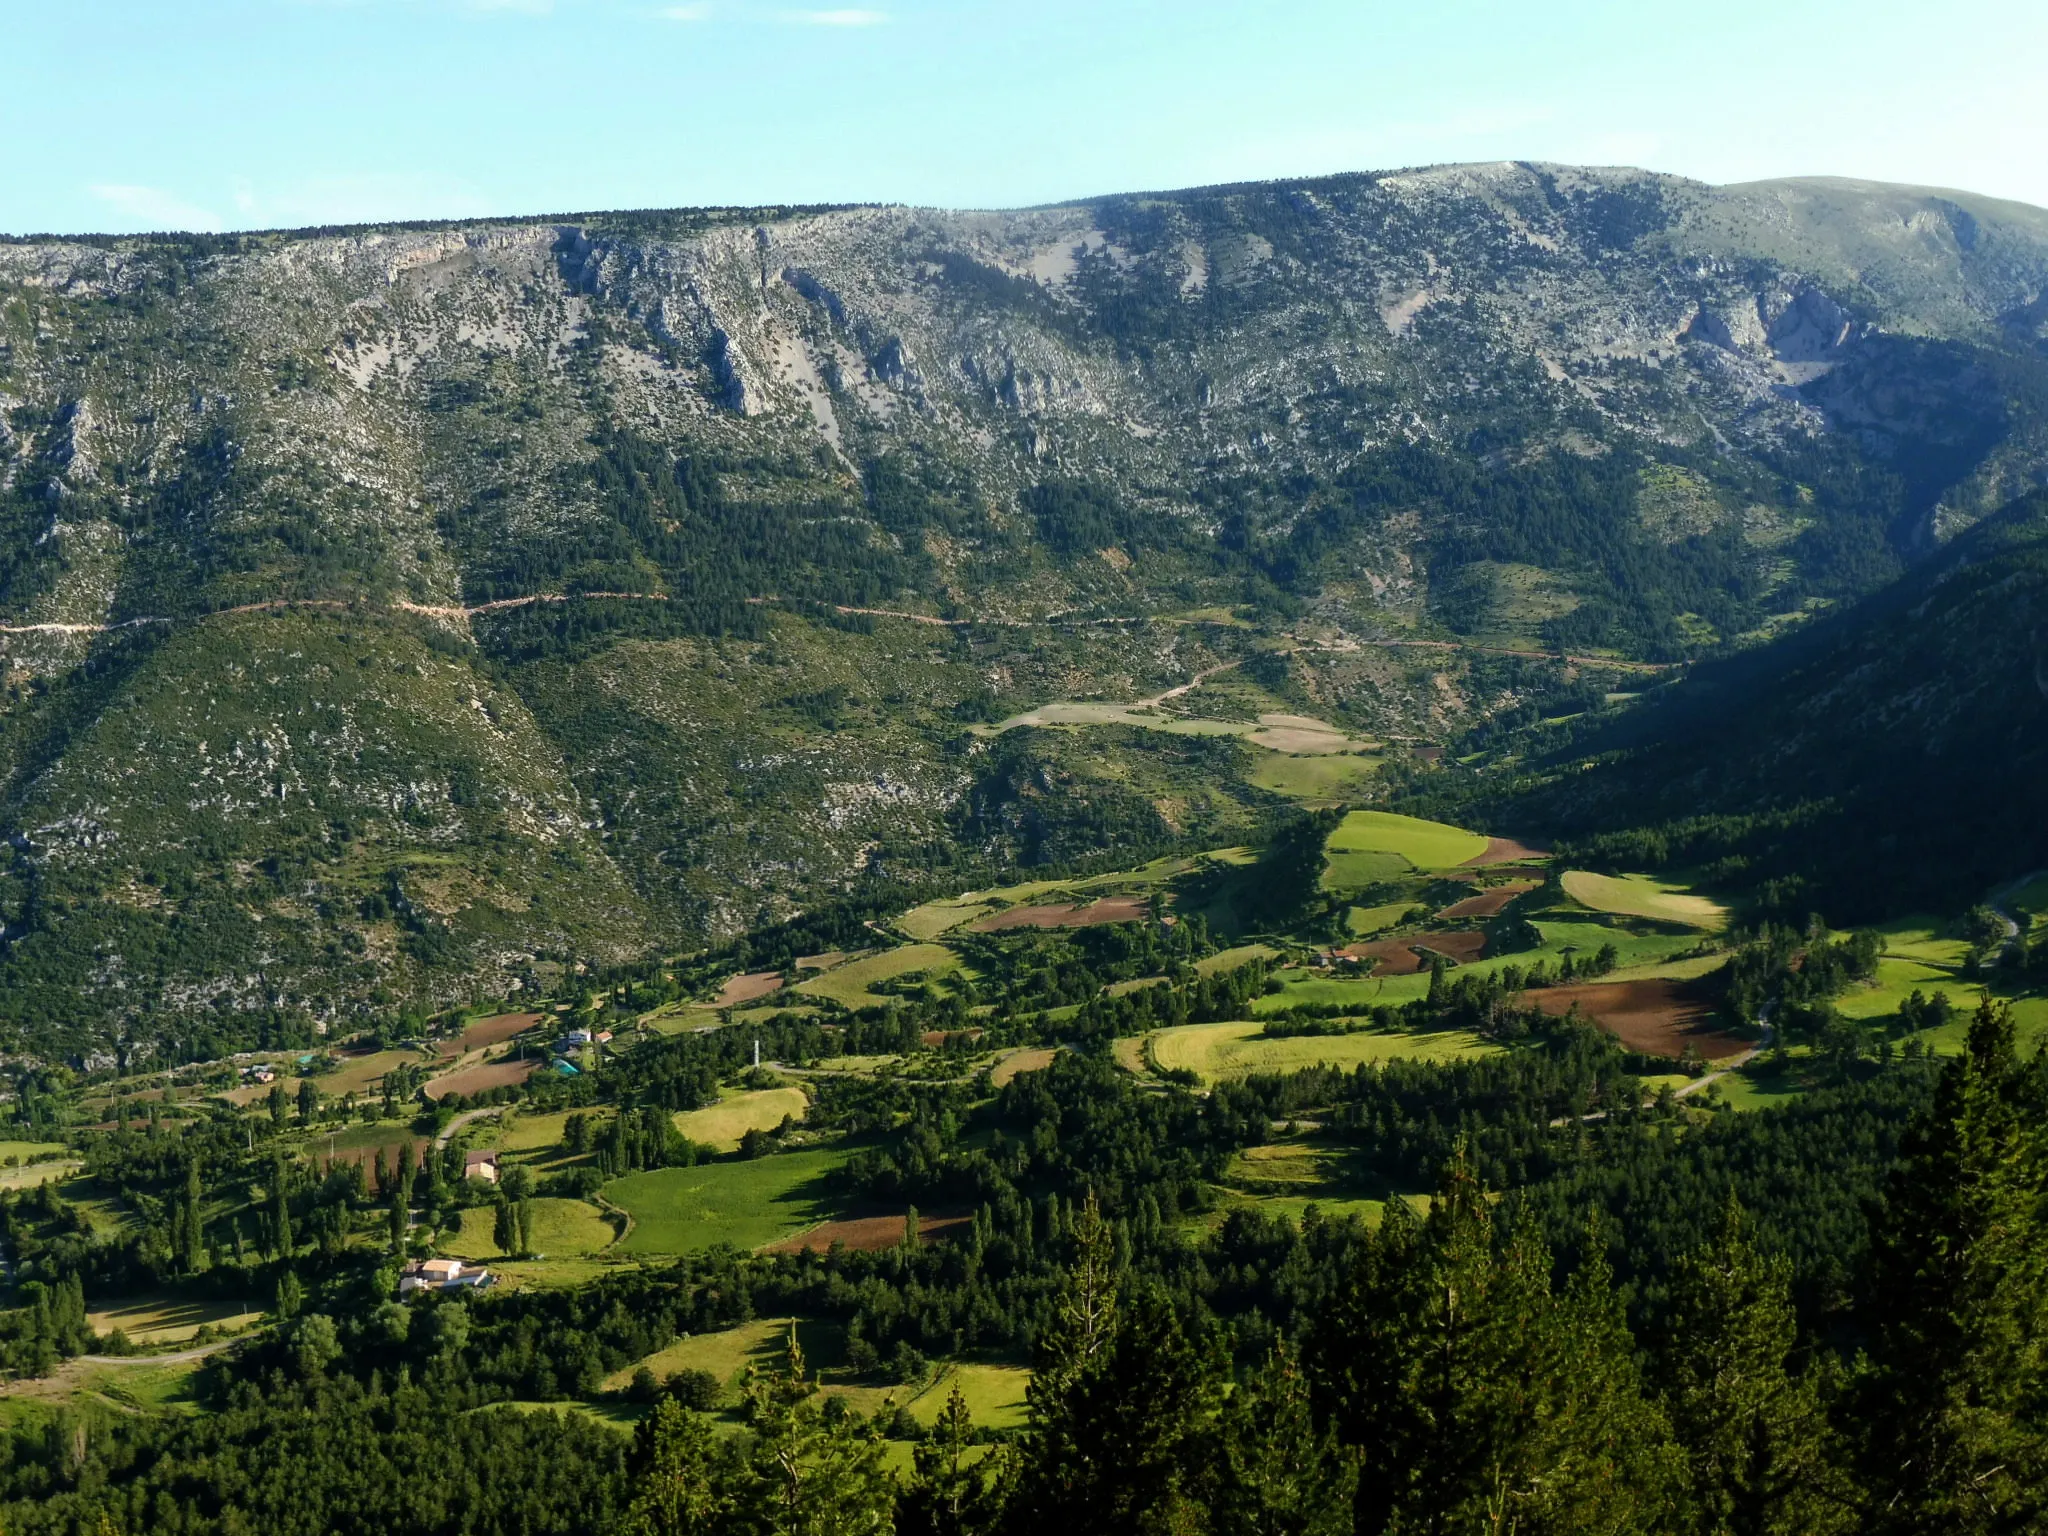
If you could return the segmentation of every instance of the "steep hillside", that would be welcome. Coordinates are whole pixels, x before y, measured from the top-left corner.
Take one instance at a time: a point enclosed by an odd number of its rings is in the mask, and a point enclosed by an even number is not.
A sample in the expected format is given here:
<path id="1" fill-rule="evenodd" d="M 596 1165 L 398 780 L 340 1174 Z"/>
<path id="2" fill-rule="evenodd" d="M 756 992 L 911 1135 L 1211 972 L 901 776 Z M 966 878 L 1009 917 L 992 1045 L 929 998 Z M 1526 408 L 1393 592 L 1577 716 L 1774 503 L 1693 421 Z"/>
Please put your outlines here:
<path id="1" fill-rule="evenodd" d="M 1698 669 L 1543 765 L 1550 782 L 1522 797 L 1521 812 L 1581 831 L 1632 825 L 1643 830 L 1589 836 L 1584 849 L 1635 867 L 1689 865 L 1748 883 L 1775 882 L 1775 902 L 1790 916 L 1818 906 L 1834 921 L 1857 921 L 1945 904 L 1960 910 L 1993 886 L 2048 865 L 2048 825 L 2040 814 L 2041 785 L 2048 780 L 2048 496 L 2034 494 L 1958 539 L 1937 558 L 1854 609 L 1765 649 Z"/>
<path id="2" fill-rule="evenodd" d="M 718 210 L 287 234 L 0 244 L 0 824 L 11 846 L 1 978 L 18 1022 L 104 1030 L 169 1009 L 339 1011 L 410 993 L 495 989 L 540 967 L 723 936 L 870 880 L 952 863 L 1054 862 L 1246 832 L 1283 800 L 1349 781 L 1353 766 L 1275 771 L 1253 725 L 1281 715 L 1397 756 L 1625 679 L 1546 663 L 1544 653 L 1664 663 L 1760 638 L 1879 585 L 2048 473 L 2048 213 L 1959 194 L 1820 181 L 1716 189 L 1638 172 L 1506 164 L 1132 197 L 1006 214 L 882 208 Z M 991 728 L 1055 700 L 1143 703 L 1203 673 L 1217 678 L 1170 720 Z"/>

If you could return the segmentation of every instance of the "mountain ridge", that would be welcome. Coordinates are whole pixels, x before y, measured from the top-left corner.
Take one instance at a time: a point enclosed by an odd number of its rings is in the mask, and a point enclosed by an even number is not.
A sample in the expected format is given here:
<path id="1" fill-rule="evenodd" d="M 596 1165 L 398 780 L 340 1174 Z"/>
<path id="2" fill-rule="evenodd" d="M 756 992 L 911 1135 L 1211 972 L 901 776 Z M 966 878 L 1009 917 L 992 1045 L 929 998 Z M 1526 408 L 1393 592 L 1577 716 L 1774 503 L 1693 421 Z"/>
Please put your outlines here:
<path id="1" fill-rule="evenodd" d="M 0 821 L 12 846 L 0 887 L 16 1022 L 379 1007 L 414 992 L 492 991 L 544 967 L 700 943 L 946 860 L 1060 859 L 1247 833 L 1288 803 L 1264 748 L 1116 723 L 975 734 L 1047 702 L 1141 700 L 1228 660 L 1241 667 L 1197 696 L 1216 730 L 1266 714 L 1308 718 L 1406 762 L 1472 725 L 1603 686 L 1570 656 L 1668 664 L 1766 638 L 1873 590 L 2048 474 L 2048 221 L 1948 194 L 1795 181 L 1723 190 L 1647 173 L 1505 163 L 1114 197 L 1000 214 L 907 209 L 693 210 L 298 234 L 0 244 Z M 297 712 L 345 676 L 372 681 L 332 737 Z M 113 902 L 121 938 L 61 940 L 79 911 Z M 499 870 L 488 893 L 437 874 L 451 859 Z M 254 713 L 218 696 L 218 677 L 251 679 Z"/>

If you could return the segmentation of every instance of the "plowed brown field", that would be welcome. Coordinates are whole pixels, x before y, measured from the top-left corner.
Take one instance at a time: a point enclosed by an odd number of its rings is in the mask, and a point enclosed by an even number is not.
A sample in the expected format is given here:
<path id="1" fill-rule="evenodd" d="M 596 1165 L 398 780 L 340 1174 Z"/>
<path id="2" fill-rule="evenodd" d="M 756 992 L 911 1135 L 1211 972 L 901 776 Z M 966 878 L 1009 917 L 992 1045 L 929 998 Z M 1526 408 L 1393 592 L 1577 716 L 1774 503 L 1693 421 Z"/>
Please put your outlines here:
<path id="1" fill-rule="evenodd" d="M 1022 927 L 1047 929 L 1143 920 L 1148 914 L 1148 904 L 1143 900 L 1132 897 L 1102 898 L 1085 906 L 1040 906 L 1014 907 L 978 920 L 969 926 L 975 932 L 990 932 Z"/>
<path id="2" fill-rule="evenodd" d="M 804 1232 L 769 1245 L 761 1251 L 771 1253 L 798 1253 L 808 1250 L 826 1252 L 836 1243 L 851 1251 L 875 1252 L 892 1248 L 903 1240 L 906 1219 L 900 1214 L 828 1222 Z M 965 1215 L 927 1216 L 919 1218 L 920 1242 L 929 1242 L 948 1231 L 968 1224 L 972 1218 Z"/>
<path id="3" fill-rule="evenodd" d="M 1524 993 L 1521 1001 L 1554 1016 L 1563 1016 L 1576 1003 L 1581 1013 L 1617 1037 L 1626 1046 L 1643 1054 L 1678 1059 L 1689 1045 L 1705 1060 L 1717 1060 L 1750 1050 L 1752 1043 L 1723 1032 L 1713 1024 L 1711 1003 L 1694 981 L 1645 980 L 1552 987 Z"/>

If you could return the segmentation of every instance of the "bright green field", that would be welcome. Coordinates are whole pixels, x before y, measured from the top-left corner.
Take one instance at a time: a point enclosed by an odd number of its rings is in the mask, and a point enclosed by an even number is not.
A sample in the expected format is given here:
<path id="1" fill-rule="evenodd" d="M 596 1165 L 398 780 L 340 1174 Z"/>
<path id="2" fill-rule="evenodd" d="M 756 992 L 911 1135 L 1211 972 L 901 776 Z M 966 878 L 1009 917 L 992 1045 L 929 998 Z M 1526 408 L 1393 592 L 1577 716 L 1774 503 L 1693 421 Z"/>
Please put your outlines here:
<path id="1" fill-rule="evenodd" d="M 1874 985 L 1856 985 L 1834 1001 L 1841 1015 L 1856 1020 L 1873 1020 L 1895 1015 L 1914 989 L 1930 995 L 1939 991 L 1947 994 L 1959 1017 L 1966 1018 L 1976 1007 L 1983 990 L 1974 983 L 1962 982 L 1952 971 L 1911 959 L 1894 958 L 1889 955 L 1880 959 Z"/>
<path id="2" fill-rule="evenodd" d="M 758 1159 L 653 1170 L 626 1176 L 605 1186 L 605 1197 L 634 1216 L 634 1228 L 620 1246 L 627 1253 L 682 1253 L 725 1243 L 747 1250 L 799 1232 L 833 1214 L 823 1177 L 846 1158 L 844 1149 L 787 1152 Z"/>
<path id="3" fill-rule="evenodd" d="M 1364 1063 L 1379 1064 L 1396 1059 L 1448 1061 L 1490 1054 L 1500 1049 L 1467 1032 L 1451 1031 L 1428 1034 L 1360 1034 L 1269 1039 L 1262 1036 L 1264 1026 L 1250 1021 L 1186 1026 L 1158 1031 L 1147 1038 L 1152 1058 L 1162 1070 L 1190 1070 L 1207 1082 L 1261 1073 L 1283 1073 L 1320 1065 L 1351 1067 Z"/>
<path id="4" fill-rule="evenodd" d="M 60 1156 L 68 1150 L 61 1144 L 13 1140 L 0 1141 L 0 1165 L 11 1160 L 24 1163 L 37 1156 Z"/>
<path id="5" fill-rule="evenodd" d="M 1380 882 L 1402 878 L 1412 873 L 1411 865 L 1399 855 L 1381 851 L 1333 851 L 1327 852 L 1321 882 L 1325 889 L 1337 892 L 1356 891 Z"/>
<path id="6" fill-rule="evenodd" d="M 929 903 L 905 913 L 897 919 L 896 927 L 916 941 L 930 941 L 951 930 L 995 910 L 992 903 L 965 897 Z"/>
<path id="7" fill-rule="evenodd" d="M 1585 871 L 1571 871 L 1562 876 L 1563 889 L 1575 900 L 1594 910 L 1713 930 L 1725 926 L 1728 915 L 1725 906 L 1678 885 L 1642 875 L 1608 876 Z"/>
<path id="8" fill-rule="evenodd" d="M 1350 933 L 1363 937 L 1381 932 L 1398 924 L 1416 904 L 1409 902 L 1398 902 L 1369 908 L 1352 907 L 1347 914 L 1347 928 Z"/>
<path id="9" fill-rule="evenodd" d="M 787 1116 L 801 1122 L 809 1112 L 810 1100 L 799 1086 L 750 1091 L 729 1093 L 718 1103 L 672 1116 L 677 1130 L 692 1141 L 710 1145 L 721 1151 L 735 1151 L 747 1130 L 775 1130 Z"/>
<path id="10" fill-rule="evenodd" d="M 1255 960 L 1274 958 L 1279 952 L 1266 944 L 1251 944 L 1223 950 L 1196 963 L 1196 971 L 1202 975 L 1215 975 L 1236 969 Z"/>
<path id="11" fill-rule="evenodd" d="M 532 1198 L 530 1240 L 534 1253 L 551 1258 L 591 1255 L 612 1245 L 616 1235 L 613 1227 L 595 1207 L 583 1201 L 548 1197 Z M 463 1211 L 459 1232 L 445 1245 L 458 1256 L 474 1261 L 504 1258 L 494 1239 L 495 1208 L 476 1207 Z"/>
<path id="12" fill-rule="evenodd" d="M 867 991 L 872 985 L 911 973 L 922 971 L 943 972 L 959 968 L 960 962 L 952 950 L 936 943 L 916 943 L 852 961 L 793 989 L 799 993 L 831 998 L 855 1009 L 886 1004 L 887 997 Z"/>
<path id="13" fill-rule="evenodd" d="M 1000 1429 L 1021 1428 L 1026 1421 L 1026 1397 L 1032 1372 L 1024 1366 L 962 1362 L 940 1373 L 908 1406 L 914 1418 L 927 1426 L 936 1420 L 957 1385 L 976 1426 Z"/>
<path id="14" fill-rule="evenodd" d="M 1396 854 L 1420 871 L 1455 867 L 1485 852 L 1489 841 L 1483 836 L 1444 824 L 1378 811 L 1355 811 L 1346 815 L 1327 843 L 1329 853 L 1371 853 Z"/>
<path id="15" fill-rule="evenodd" d="M 1275 754 L 1260 758 L 1249 778 L 1254 786 L 1294 798 L 1313 800 L 1341 800 L 1367 785 L 1380 765 L 1378 758 L 1345 756 L 1298 757 Z"/>
<path id="16" fill-rule="evenodd" d="M 1930 965 L 1960 967 L 1968 956 L 1968 946 L 1963 940 L 1946 936 L 1941 932 L 1945 925 L 1936 920 L 1927 918 L 1906 918 L 1881 926 L 1877 930 L 1884 938 L 1886 955 Z"/>

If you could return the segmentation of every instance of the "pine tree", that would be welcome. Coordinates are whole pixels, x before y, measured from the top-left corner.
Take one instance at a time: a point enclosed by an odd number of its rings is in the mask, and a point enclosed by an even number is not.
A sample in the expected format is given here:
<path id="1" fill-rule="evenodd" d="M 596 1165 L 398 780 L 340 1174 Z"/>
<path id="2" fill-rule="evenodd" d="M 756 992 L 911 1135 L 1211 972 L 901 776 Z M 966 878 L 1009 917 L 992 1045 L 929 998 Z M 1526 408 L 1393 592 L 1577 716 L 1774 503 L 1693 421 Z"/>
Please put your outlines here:
<path id="1" fill-rule="evenodd" d="M 913 1448 L 914 1478 L 899 1499 L 895 1517 L 897 1536 L 979 1536 L 997 1529 L 1015 1466 L 1006 1447 L 992 1447 L 976 1459 L 971 1415 L 956 1382 L 924 1441 Z"/>
<path id="2" fill-rule="evenodd" d="M 2048 1119 L 2048 1060 L 2018 1061 L 2011 1007 L 1986 997 L 1971 1023 L 1964 1054 L 1946 1066 L 1930 1114 L 1908 1137 L 1874 1236 L 1869 1306 L 1870 1368 L 1859 1385 L 1850 1421 L 1865 1426 L 1864 1480 L 1877 1494 L 1868 1526 L 1882 1532 L 1988 1533 L 2048 1528 L 2048 1224 L 2041 1213 L 2048 1172 L 2042 1139 Z"/>
<path id="3" fill-rule="evenodd" d="M 1311 1415 L 1308 1382 L 1295 1356 L 1285 1348 L 1276 1349 L 1264 1368 L 1232 1395 L 1218 1422 L 1215 1454 L 1204 1458 L 1203 1496 L 1214 1530 L 1240 1536 L 1350 1536 L 1357 1477 L 1357 1453 L 1339 1445 L 1328 1428 L 1319 1428 Z"/>
<path id="4" fill-rule="evenodd" d="M 1313 1336 L 1315 1374 L 1345 1442 L 1367 1448 L 1356 1504 L 1356 1528 L 1363 1532 L 1516 1531 L 1518 1535 L 1662 1529 L 1672 1504 L 1675 1469 L 1667 1424 L 1642 1394 L 1632 1347 L 1602 1266 L 1591 1265 L 1563 1297 L 1552 1294 L 1550 1253 L 1525 1230 L 1496 1245 L 1491 1209 L 1459 1148 L 1425 1222 L 1417 1222 L 1403 1201 L 1391 1202 L 1380 1229 L 1361 1250 L 1354 1272 Z"/>
<path id="5" fill-rule="evenodd" d="M 621 1525 L 627 1536 L 724 1536 L 738 1525 L 737 1495 L 746 1474 L 732 1441 L 719 1437 L 704 1416 L 686 1409 L 667 1396 L 638 1427 L 627 1479 L 633 1495 Z"/>
<path id="6" fill-rule="evenodd" d="M 750 1456 L 752 1486 L 746 1501 L 758 1527 L 779 1536 L 877 1536 L 890 1530 L 895 1498 L 895 1481 L 886 1468 L 882 1441 L 873 1430 L 850 1416 L 826 1416 L 822 1411 L 792 1325 L 784 1370 L 757 1377 L 748 1387 L 749 1419 L 755 1437 Z"/>
<path id="7" fill-rule="evenodd" d="M 1714 1240 L 1683 1259 L 1674 1272 L 1663 1362 L 1666 1407 L 1687 1460 L 1694 1530 L 1702 1536 L 1814 1536 L 1852 1528 L 1847 1496 L 1830 1464 L 1827 1425 L 1813 1381 L 1791 1374 L 1796 1329 L 1786 1264 L 1765 1259 L 1753 1245 L 1743 1213 L 1731 1197 Z"/>
<path id="8" fill-rule="evenodd" d="M 1205 1451 L 1201 1442 L 1220 1402 L 1222 1374 L 1217 1360 L 1187 1335 L 1164 1296 L 1151 1287 L 1121 1298 L 1116 1241 L 1091 1192 L 1073 1223 L 1076 1257 L 1062 1297 L 1058 1322 L 1044 1342 L 1028 1394 L 1030 1429 L 1023 1445 L 1019 1492 L 1008 1512 L 1005 1528 L 1019 1532 L 1055 1531 L 1071 1536 L 1183 1527 L 1201 1518 L 1197 1488 Z"/>

